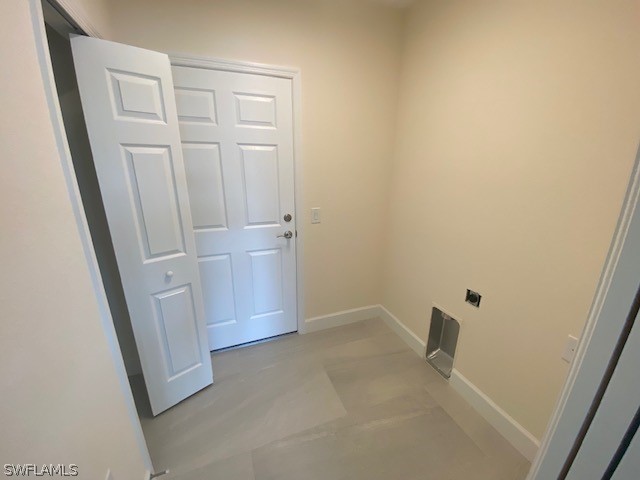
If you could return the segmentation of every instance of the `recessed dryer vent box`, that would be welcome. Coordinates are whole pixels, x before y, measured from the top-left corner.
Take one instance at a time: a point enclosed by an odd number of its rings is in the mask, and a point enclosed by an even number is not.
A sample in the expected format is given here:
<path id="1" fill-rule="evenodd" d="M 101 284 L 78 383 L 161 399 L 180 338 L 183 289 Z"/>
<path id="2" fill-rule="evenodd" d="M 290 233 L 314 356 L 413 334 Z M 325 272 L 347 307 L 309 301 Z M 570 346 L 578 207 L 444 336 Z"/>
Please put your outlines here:
<path id="1" fill-rule="evenodd" d="M 449 379 L 451 374 L 458 338 L 460 326 L 459 322 L 436 307 L 433 307 L 429 335 L 427 345 L 427 362 L 431 365 L 444 377 Z"/>

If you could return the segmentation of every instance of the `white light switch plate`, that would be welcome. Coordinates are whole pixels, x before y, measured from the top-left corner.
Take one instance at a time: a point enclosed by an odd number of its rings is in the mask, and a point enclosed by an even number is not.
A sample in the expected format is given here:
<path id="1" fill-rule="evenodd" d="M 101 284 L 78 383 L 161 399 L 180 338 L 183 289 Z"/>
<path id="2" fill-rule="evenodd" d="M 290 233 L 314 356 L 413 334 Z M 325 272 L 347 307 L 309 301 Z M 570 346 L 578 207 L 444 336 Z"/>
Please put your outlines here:
<path id="1" fill-rule="evenodd" d="M 315 207 L 311 209 L 311 222 L 312 224 L 316 224 L 321 223 L 320 216 L 320 209 L 319 207 Z"/>
<path id="2" fill-rule="evenodd" d="M 569 334 L 562 356 L 562 358 L 569 363 L 573 360 L 578 343 L 578 339 L 575 337 Z"/>

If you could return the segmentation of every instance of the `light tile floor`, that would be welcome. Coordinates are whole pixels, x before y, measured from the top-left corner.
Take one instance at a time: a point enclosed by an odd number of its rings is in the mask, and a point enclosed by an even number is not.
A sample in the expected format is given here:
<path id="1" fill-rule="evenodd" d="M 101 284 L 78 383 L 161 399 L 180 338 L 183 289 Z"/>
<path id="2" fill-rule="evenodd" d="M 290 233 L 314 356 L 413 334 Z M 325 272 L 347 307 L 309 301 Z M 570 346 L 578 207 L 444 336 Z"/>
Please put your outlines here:
<path id="1" fill-rule="evenodd" d="M 514 449 L 447 384 L 425 361 L 419 357 L 378 318 L 366 321 L 305 335 L 290 334 L 268 342 L 213 354 L 214 384 L 155 418 L 150 417 L 148 404 L 138 401 L 142 424 L 156 471 L 169 469 L 170 473 L 161 479 L 200 480 L 216 479 L 233 480 L 430 480 L 524 480 L 530 463 Z M 141 382 L 139 378 L 133 384 L 137 399 L 141 397 Z"/>

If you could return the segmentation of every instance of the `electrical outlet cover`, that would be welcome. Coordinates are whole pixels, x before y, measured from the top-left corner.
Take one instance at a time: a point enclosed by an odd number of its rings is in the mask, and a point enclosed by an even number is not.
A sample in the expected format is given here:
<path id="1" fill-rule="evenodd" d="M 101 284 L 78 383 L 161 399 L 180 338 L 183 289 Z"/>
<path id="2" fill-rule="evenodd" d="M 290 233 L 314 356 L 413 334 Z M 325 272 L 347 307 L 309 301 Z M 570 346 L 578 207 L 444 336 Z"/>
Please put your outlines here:
<path id="1" fill-rule="evenodd" d="M 569 335 L 563 351 L 562 357 L 565 361 L 569 363 L 573 360 L 578 343 L 578 339 L 571 335 Z"/>

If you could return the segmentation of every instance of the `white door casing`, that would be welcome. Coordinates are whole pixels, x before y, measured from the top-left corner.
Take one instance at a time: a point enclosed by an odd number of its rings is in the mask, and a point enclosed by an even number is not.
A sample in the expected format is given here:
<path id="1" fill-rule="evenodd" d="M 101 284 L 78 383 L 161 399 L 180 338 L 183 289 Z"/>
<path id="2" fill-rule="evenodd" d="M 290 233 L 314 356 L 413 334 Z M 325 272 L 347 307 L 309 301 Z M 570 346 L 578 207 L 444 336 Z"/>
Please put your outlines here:
<path id="1" fill-rule="evenodd" d="M 294 196 L 293 112 L 291 79 L 260 75 L 181 66 L 174 66 L 172 70 L 184 157 L 207 320 L 209 347 L 214 350 L 290 332 L 297 330 L 296 281 L 296 218 Z M 289 239 L 279 236 L 290 230 L 294 236 Z M 288 223 L 284 218 L 286 214 L 292 215 Z"/>
<path id="2" fill-rule="evenodd" d="M 96 170 L 151 405 L 154 416 L 213 382 L 212 371 L 207 345 L 204 311 L 180 140 L 169 58 L 164 54 L 88 37 L 74 37 L 71 42 L 81 98 Z"/>

